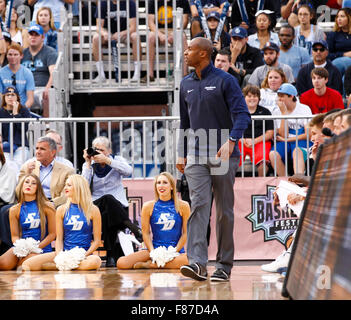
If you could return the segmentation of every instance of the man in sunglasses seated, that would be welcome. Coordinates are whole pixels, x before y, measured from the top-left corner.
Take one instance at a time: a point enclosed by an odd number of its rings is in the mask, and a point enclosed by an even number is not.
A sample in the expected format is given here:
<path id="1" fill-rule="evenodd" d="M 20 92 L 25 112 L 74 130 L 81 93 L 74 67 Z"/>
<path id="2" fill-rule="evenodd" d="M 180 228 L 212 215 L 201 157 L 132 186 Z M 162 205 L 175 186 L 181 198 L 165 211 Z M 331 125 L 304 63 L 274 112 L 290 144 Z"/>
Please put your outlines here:
<path id="1" fill-rule="evenodd" d="M 296 88 L 299 94 L 300 95 L 305 92 L 313 88 L 312 80 L 311 75 L 311 71 L 315 68 L 321 67 L 325 68 L 328 72 L 329 77 L 328 78 L 327 86 L 342 93 L 343 89 L 342 77 L 339 71 L 332 63 L 327 57 L 329 52 L 328 49 L 328 45 L 326 41 L 323 40 L 313 43 L 312 48 L 312 57 L 313 61 L 301 68 L 298 74 L 296 81 Z"/>
<path id="2" fill-rule="evenodd" d="M 35 83 L 34 100 L 32 107 L 32 111 L 40 114 L 45 117 L 49 117 L 49 90 L 52 85 L 52 73 L 56 64 L 57 56 L 56 50 L 44 44 L 45 37 L 43 28 L 39 25 L 35 24 L 28 29 L 29 39 L 29 48 L 24 49 L 21 63 L 33 73 Z"/>
<path id="3" fill-rule="evenodd" d="M 8 86 L 12 86 L 16 87 L 20 97 L 21 104 L 25 106 L 30 109 L 32 105 L 34 100 L 34 96 L 35 84 L 33 75 L 31 71 L 21 65 L 21 60 L 23 57 L 23 52 L 22 47 L 18 44 L 14 42 L 8 46 L 7 50 L 6 57 L 8 61 L 8 65 L 0 69 L 0 92 L 3 92 Z"/>

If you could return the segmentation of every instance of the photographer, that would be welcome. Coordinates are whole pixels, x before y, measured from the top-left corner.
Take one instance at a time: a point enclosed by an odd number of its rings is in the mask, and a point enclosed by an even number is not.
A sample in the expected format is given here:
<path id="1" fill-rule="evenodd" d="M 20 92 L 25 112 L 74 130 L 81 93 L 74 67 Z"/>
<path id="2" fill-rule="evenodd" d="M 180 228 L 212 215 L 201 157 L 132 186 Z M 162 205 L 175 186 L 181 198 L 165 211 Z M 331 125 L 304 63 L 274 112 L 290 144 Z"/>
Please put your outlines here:
<path id="1" fill-rule="evenodd" d="M 82 170 L 82 174 L 90 184 L 90 188 L 92 193 L 93 202 L 100 210 L 102 218 L 102 237 L 107 253 L 106 267 L 114 267 L 117 259 L 121 254 L 119 248 L 116 243 L 117 232 L 128 227 L 134 234 L 138 240 L 142 241 L 142 237 L 140 229 L 130 221 L 128 213 L 128 203 L 122 182 L 122 178 L 131 175 L 132 168 L 122 156 L 111 156 L 111 143 L 105 136 L 99 136 L 94 139 L 92 143 L 93 148 L 88 148 L 84 150 L 83 156 L 85 160 Z"/>

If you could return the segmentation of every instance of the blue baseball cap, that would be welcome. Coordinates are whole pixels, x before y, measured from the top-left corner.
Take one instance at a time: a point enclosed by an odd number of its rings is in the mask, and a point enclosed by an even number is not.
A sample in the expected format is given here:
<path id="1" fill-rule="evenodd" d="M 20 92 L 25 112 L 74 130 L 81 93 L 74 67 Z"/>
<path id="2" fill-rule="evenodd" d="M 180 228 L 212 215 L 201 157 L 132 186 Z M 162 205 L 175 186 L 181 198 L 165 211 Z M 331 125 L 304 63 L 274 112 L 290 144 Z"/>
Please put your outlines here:
<path id="1" fill-rule="evenodd" d="M 323 40 L 321 40 L 313 42 L 312 47 L 313 47 L 318 44 L 322 46 L 328 50 L 329 50 L 327 41 Z"/>
<path id="2" fill-rule="evenodd" d="M 231 35 L 231 37 L 237 37 L 244 38 L 248 37 L 248 34 L 246 29 L 242 27 L 236 27 L 232 30 Z"/>
<path id="3" fill-rule="evenodd" d="M 297 92 L 296 87 L 289 83 L 283 83 L 277 91 L 277 93 L 281 93 L 286 94 L 292 96 L 297 96 L 298 93 Z"/>
<path id="4" fill-rule="evenodd" d="M 267 49 L 273 50 L 277 52 L 281 51 L 280 50 L 279 46 L 276 43 L 272 42 L 267 42 L 262 49 L 262 51 L 265 51 Z"/>
<path id="5" fill-rule="evenodd" d="M 32 25 L 28 30 L 28 33 L 32 32 L 36 32 L 37 34 L 42 35 L 44 34 L 44 30 L 43 29 L 40 25 L 36 24 Z"/>
<path id="6" fill-rule="evenodd" d="M 209 13 L 206 19 L 208 20 L 210 18 L 214 18 L 218 21 L 220 21 L 220 15 L 217 11 L 213 11 Z"/>
<path id="7" fill-rule="evenodd" d="M 5 88 L 2 93 L 4 95 L 8 93 L 12 93 L 13 92 L 17 94 L 18 96 L 19 94 L 17 88 L 13 86 L 9 86 Z"/>

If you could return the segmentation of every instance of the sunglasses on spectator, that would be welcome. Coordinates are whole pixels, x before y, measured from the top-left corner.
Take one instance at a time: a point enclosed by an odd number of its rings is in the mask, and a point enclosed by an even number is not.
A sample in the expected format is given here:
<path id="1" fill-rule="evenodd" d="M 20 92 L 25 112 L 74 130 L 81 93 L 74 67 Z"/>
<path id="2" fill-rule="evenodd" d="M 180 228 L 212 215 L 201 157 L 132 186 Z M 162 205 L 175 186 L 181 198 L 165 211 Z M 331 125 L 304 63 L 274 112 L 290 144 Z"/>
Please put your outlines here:
<path id="1" fill-rule="evenodd" d="M 11 77 L 12 81 L 12 85 L 15 86 L 16 86 L 16 74 L 13 74 Z"/>
<path id="2" fill-rule="evenodd" d="M 319 51 L 322 52 L 326 51 L 326 48 L 322 47 L 318 47 L 320 48 L 313 48 L 311 49 L 315 52 Z"/>

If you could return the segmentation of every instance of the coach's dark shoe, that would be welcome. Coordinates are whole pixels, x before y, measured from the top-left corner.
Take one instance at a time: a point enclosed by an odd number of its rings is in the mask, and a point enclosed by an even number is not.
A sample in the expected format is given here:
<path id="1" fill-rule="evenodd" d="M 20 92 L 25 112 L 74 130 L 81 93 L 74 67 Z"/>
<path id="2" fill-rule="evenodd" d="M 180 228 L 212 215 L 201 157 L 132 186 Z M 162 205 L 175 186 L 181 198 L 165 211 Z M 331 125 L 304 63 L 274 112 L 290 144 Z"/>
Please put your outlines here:
<path id="1" fill-rule="evenodd" d="M 107 268 L 116 267 L 116 262 L 114 258 L 110 256 L 108 256 L 106 260 L 106 262 L 105 267 Z"/>
<path id="2" fill-rule="evenodd" d="M 220 268 L 218 269 L 216 269 L 214 273 L 211 275 L 210 280 L 214 282 L 224 282 L 229 281 L 230 276 L 227 272 Z"/>
<path id="3" fill-rule="evenodd" d="M 198 281 L 203 281 L 207 280 L 207 271 L 205 267 L 197 263 L 193 263 L 195 264 L 186 265 L 181 267 L 180 270 L 180 271 L 183 276 L 191 278 Z"/>

